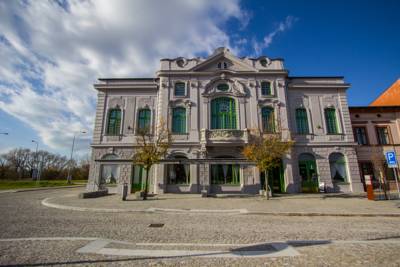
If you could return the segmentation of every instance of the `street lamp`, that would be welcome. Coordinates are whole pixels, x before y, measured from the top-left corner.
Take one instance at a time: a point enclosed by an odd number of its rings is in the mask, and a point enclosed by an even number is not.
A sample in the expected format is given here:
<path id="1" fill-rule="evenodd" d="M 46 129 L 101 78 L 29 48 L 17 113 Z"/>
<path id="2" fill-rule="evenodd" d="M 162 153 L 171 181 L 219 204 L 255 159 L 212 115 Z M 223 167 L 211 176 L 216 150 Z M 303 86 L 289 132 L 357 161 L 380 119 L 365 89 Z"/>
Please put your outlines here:
<path id="1" fill-rule="evenodd" d="M 9 133 L 5 132 L 1 132 L 0 134 L 5 135 L 9 135 Z"/>
<path id="2" fill-rule="evenodd" d="M 39 173 L 38 159 L 37 161 L 38 157 L 38 149 L 39 143 L 37 141 L 33 140 L 31 140 L 31 142 L 36 143 L 35 159 L 36 171 L 36 175 L 34 175 L 32 174 L 33 177 L 31 178 L 36 178 L 39 182 L 40 178 Z"/>
<path id="3" fill-rule="evenodd" d="M 84 134 L 87 132 L 81 130 L 80 132 L 76 133 L 74 133 L 71 149 L 70 158 L 68 166 L 67 179 L 67 183 L 70 184 L 72 180 L 72 176 L 70 172 L 71 172 L 71 167 L 73 155 L 74 148 L 76 136 L 80 134 Z"/>

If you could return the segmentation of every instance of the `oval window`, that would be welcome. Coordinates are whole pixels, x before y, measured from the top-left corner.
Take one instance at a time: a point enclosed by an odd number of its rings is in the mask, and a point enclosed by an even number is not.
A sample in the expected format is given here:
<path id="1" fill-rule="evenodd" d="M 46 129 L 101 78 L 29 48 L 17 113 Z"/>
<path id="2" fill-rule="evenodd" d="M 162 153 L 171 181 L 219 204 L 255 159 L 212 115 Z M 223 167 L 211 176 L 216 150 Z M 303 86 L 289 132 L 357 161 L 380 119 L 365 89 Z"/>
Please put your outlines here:
<path id="1" fill-rule="evenodd" d="M 229 89 L 229 88 L 228 84 L 219 84 L 217 87 L 218 90 L 221 91 L 228 91 Z"/>

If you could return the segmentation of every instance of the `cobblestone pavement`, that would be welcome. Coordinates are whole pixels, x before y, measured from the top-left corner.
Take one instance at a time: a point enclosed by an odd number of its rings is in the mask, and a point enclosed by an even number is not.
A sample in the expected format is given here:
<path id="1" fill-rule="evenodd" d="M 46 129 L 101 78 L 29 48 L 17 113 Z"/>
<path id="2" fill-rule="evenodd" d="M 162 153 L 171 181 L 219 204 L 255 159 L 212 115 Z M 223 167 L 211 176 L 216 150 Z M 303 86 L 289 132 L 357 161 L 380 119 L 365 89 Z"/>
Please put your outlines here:
<path id="1" fill-rule="evenodd" d="M 52 198 L 66 194 L 76 194 L 77 190 L 61 189 L 19 193 L 6 193 L 0 195 L 0 223 L 2 227 L 0 234 L 0 265 L 34 266 L 75 264 L 80 265 L 113 266 L 123 265 L 128 266 L 240 266 L 367 266 L 400 266 L 400 258 L 398 254 L 400 247 L 400 217 L 294 217 L 239 214 L 235 215 L 225 214 L 180 214 L 158 213 L 112 213 L 68 211 L 41 206 L 41 201 L 46 198 Z M 180 257 L 128 256 L 102 255 L 94 252 L 88 253 L 76 252 L 97 239 L 106 239 L 133 243 L 124 249 L 132 249 L 140 243 L 149 249 L 178 250 L 221 250 L 217 245 L 234 246 L 244 249 L 252 244 L 259 243 L 268 245 L 274 242 L 284 242 L 289 245 L 297 252 L 297 256 L 267 257 L 192 257 L 184 256 Z M 53 240 L 19 240 L 15 238 L 37 238 L 39 237 L 61 237 Z M 105 248 L 121 249 L 124 243 L 120 243 Z M 148 226 L 155 223 L 164 224 L 163 227 L 153 228 Z M 81 237 L 89 240 L 76 239 L 64 237 Z M 322 242 L 309 242 L 313 240 L 322 240 Z M 234 199 L 238 203 L 244 199 Z M 372 202 L 380 206 L 379 202 Z M 204 244 L 213 244 L 208 247 Z"/>
<path id="2" fill-rule="evenodd" d="M 104 197 L 93 199 L 79 199 L 77 196 L 81 189 L 72 191 L 68 194 L 61 195 L 45 200 L 49 203 L 65 206 L 85 208 L 100 209 L 139 210 L 146 210 L 156 208 L 162 209 L 197 210 L 218 210 L 222 211 L 235 210 L 244 210 L 250 212 L 260 213 L 264 212 L 269 213 L 313 213 L 336 214 L 398 214 L 400 217 L 400 200 L 384 201 L 371 201 L 362 196 L 355 196 L 331 194 L 290 195 L 275 197 L 269 200 L 258 196 L 249 197 L 203 198 L 196 194 L 166 194 L 157 196 L 146 201 L 139 200 L 135 200 L 131 194 L 128 198 L 128 201 L 122 201 L 120 195 L 111 195 Z"/>

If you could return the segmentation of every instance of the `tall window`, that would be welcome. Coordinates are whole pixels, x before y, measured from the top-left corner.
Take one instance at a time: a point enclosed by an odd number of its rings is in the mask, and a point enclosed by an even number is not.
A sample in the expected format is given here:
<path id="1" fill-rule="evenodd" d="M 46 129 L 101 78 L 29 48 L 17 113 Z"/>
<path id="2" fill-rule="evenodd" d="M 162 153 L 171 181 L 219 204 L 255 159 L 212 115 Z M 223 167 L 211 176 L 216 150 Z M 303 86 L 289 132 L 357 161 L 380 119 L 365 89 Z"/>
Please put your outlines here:
<path id="1" fill-rule="evenodd" d="M 236 111 L 235 100 L 231 98 L 227 97 L 222 97 L 211 100 L 211 129 L 236 129 L 237 125 L 236 120 Z"/>
<path id="2" fill-rule="evenodd" d="M 111 109 L 109 112 L 108 118 L 107 131 L 107 135 L 118 135 L 120 134 L 121 120 L 121 110 L 119 109 Z"/>
<path id="3" fill-rule="evenodd" d="M 296 119 L 297 133 L 300 134 L 308 134 L 309 132 L 308 122 L 307 113 L 306 109 L 302 108 L 298 108 L 297 110 L 296 108 Z"/>
<path id="4" fill-rule="evenodd" d="M 261 92 L 263 96 L 267 96 L 271 95 L 271 83 L 269 82 L 261 82 Z"/>
<path id="5" fill-rule="evenodd" d="M 388 127 L 377 127 L 376 129 L 377 133 L 378 143 L 381 145 L 385 145 L 390 144 L 389 132 Z"/>
<path id="6" fill-rule="evenodd" d="M 177 107 L 172 109 L 172 133 L 177 133 L 179 134 L 186 133 L 186 109 L 182 107 Z"/>
<path id="7" fill-rule="evenodd" d="M 214 164 L 212 165 L 211 166 L 211 183 L 214 184 L 226 184 L 239 185 L 240 183 L 240 173 L 239 175 L 240 166 L 237 164 Z"/>
<path id="8" fill-rule="evenodd" d="M 354 127 L 354 135 L 356 140 L 359 145 L 367 145 L 368 143 L 366 129 L 365 127 Z"/>
<path id="9" fill-rule="evenodd" d="M 332 180 L 338 182 L 346 182 L 347 180 L 347 172 L 346 161 L 344 157 L 341 153 L 332 153 L 329 157 L 331 176 Z"/>
<path id="10" fill-rule="evenodd" d="M 339 133 L 338 128 L 336 116 L 336 112 L 334 108 L 326 108 L 325 111 L 325 118 L 327 129 L 327 133 L 330 134 L 337 134 Z"/>
<path id="11" fill-rule="evenodd" d="M 262 115 L 262 123 L 263 131 L 266 132 L 271 133 L 275 132 L 274 113 L 274 109 L 270 107 L 263 107 L 261 111 Z"/>
<path id="12" fill-rule="evenodd" d="M 144 131 L 149 131 L 150 129 L 151 116 L 151 112 L 150 109 L 146 109 L 148 108 L 139 110 L 138 115 L 138 130 L 141 131 L 146 130 Z"/>
<path id="13" fill-rule="evenodd" d="M 185 96 L 185 83 L 181 82 L 177 82 L 176 84 L 175 82 L 175 86 L 174 95 L 177 96 Z"/>

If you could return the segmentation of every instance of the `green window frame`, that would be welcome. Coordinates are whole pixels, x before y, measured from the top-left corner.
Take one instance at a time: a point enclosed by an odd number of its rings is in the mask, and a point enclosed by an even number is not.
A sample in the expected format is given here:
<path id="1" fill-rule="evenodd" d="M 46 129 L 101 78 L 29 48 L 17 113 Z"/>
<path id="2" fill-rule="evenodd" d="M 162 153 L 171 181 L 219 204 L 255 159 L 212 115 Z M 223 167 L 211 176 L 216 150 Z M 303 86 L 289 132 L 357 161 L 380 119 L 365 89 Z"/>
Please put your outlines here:
<path id="1" fill-rule="evenodd" d="M 186 133 L 186 109 L 182 107 L 177 107 L 172 109 L 172 133 L 176 133 L 181 134 Z"/>
<path id="2" fill-rule="evenodd" d="M 147 108 L 145 109 L 140 109 L 138 112 L 138 123 L 137 125 L 138 131 L 142 131 L 143 130 L 148 131 L 150 130 L 151 116 L 151 110 Z"/>
<path id="3" fill-rule="evenodd" d="M 300 134 L 309 134 L 309 128 L 308 121 L 307 110 L 304 108 L 300 108 L 296 109 L 296 115 L 295 113 L 296 119 L 297 133 Z"/>
<path id="4" fill-rule="evenodd" d="M 227 97 L 221 97 L 211 100 L 211 129 L 237 129 L 236 107 L 235 100 L 231 98 Z"/>
<path id="5" fill-rule="evenodd" d="M 275 131 L 275 126 L 274 109 L 271 107 L 263 107 L 261 110 L 263 132 L 272 133 L 276 132 Z"/>
<path id="6" fill-rule="evenodd" d="M 336 110 L 333 108 L 326 108 L 324 112 L 325 114 L 325 118 L 327 129 L 327 133 L 330 134 L 337 134 L 339 133 L 338 129 L 338 125 L 336 115 Z"/>
<path id="7" fill-rule="evenodd" d="M 271 88 L 271 83 L 266 81 L 262 81 L 264 82 L 261 82 L 261 94 L 264 96 L 268 96 L 272 95 Z"/>
<path id="8" fill-rule="evenodd" d="M 228 91 L 229 89 L 229 85 L 225 83 L 221 83 L 223 84 L 218 84 L 217 87 L 218 90 L 221 91 Z"/>
<path id="9" fill-rule="evenodd" d="M 121 122 L 121 110 L 119 109 L 112 109 L 110 110 L 109 111 L 107 125 L 107 135 L 118 135 L 120 134 Z"/>
<path id="10" fill-rule="evenodd" d="M 238 164 L 212 164 L 211 167 L 211 184 L 216 184 L 235 185 L 240 185 L 240 165 Z"/>
<path id="11" fill-rule="evenodd" d="M 186 92 L 186 88 L 185 83 L 181 82 L 177 82 L 176 84 L 175 82 L 174 95 L 177 96 L 185 96 Z"/>
<path id="12" fill-rule="evenodd" d="M 388 127 L 384 126 L 386 127 L 376 127 L 377 136 L 378 142 L 380 145 L 387 145 L 391 143 L 390 140 L 389 131 Z"/>

